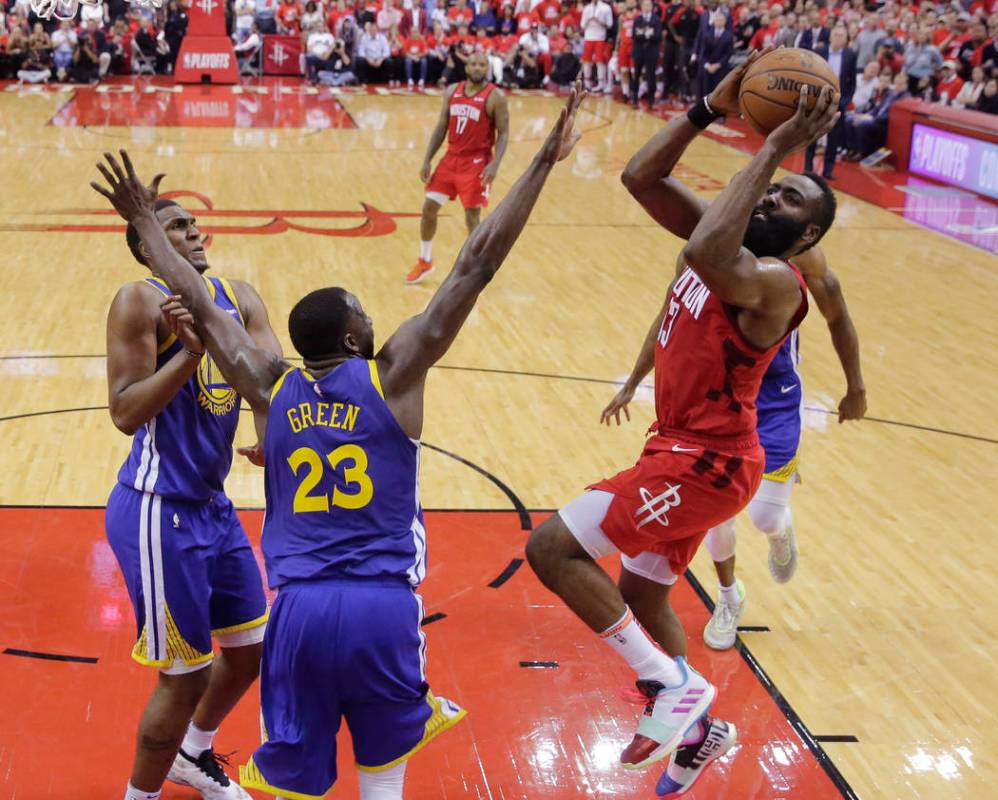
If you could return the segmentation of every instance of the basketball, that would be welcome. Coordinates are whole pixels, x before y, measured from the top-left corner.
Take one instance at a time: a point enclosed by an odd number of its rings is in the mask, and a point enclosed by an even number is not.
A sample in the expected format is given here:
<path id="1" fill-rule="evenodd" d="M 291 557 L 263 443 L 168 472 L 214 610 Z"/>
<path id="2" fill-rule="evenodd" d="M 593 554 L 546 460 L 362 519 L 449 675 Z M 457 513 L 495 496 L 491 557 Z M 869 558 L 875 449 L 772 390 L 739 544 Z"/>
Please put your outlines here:
<path id="1" fill-rule="evenodd" d="M 812 109 L 822 89 L 827 85 L 839 92 L 839 83 L 836 75 L 825 59 L 811 51 L 798 48 L 780 48 L 769 53 L 756 60 L 750 67 L 742 80 L 739 91 L 739 102 L 742 115 L 757 132 L 766 135 L 793 116 L 798 106 L 801 84 L 808 85 L 808 108 Z"/>

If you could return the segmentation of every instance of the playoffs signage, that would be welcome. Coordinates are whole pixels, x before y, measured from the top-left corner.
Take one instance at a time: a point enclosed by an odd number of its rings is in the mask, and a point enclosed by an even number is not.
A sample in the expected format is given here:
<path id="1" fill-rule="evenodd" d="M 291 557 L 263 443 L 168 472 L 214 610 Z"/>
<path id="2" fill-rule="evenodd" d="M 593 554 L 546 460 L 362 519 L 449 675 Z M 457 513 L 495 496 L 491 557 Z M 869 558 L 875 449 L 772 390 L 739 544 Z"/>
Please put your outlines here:
<path id="1" fill-rule="evenodd" d="M 225 27 L 224 4 L 221 0 L 195 0 L 188 8 L 189 20 L 188 31 L 182 43 L 176 66 L 175 78 L 178 83 L 193 83 L 234 84 L 238 82 L 238 70 L 236 57 L 231 40 L 226 36 Z"/>

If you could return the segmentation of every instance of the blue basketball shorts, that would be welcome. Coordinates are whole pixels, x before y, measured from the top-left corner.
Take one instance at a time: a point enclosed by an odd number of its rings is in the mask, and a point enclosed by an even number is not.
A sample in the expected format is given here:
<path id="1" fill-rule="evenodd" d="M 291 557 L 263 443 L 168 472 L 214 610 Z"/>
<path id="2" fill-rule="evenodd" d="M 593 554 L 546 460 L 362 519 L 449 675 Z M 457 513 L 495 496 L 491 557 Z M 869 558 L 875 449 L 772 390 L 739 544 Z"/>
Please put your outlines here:
<path id="1" fill-rule="evenodd" d="M 105 520 L 106 533 L 125 580 L 137 621 L 137 640 L 131 655 L 137 662 L 174 674 L 201 668 L 212 661 L 212 635 L 224 647 L 244 646 L 262 641 L 267 619 L 267 605 L 260 572 L 252 548 L 229 500 L 221 495 L 206 503 L 180 502 L 136 490 L 118 483 L 108 498 Z"/>
<path id="2" fill-rule="evenodd" d="M 336 781 L 336 736 L 343 717 L 350 731 L 358 770 L 376 771 L 397 765 L 463 718 L 466 712 L 446 699 L 434 696 L 425 680 L 426 643 L 420 625 L 423 615 L 422 600 L 405 581 L 389 579 L 331 579 L 292 582 L 280 587 L 266 633 L 261 673 L 261 697 L 264 743 L 240 770 L 242 786 L 298 800 L 324 797 Z"/>
<path id="3" fill-rule="evenodd" d="M 797 471 L 802 429 L 802 407 L 803 394 L 798 381 L 785 396 L 780 398 L 782 402 L 776 406 L 765 403 L 761 394 L 757 405 L 758 435 L 766 457 L 764 479 L 779 482 L 785 482 L 793 478 Z"/>

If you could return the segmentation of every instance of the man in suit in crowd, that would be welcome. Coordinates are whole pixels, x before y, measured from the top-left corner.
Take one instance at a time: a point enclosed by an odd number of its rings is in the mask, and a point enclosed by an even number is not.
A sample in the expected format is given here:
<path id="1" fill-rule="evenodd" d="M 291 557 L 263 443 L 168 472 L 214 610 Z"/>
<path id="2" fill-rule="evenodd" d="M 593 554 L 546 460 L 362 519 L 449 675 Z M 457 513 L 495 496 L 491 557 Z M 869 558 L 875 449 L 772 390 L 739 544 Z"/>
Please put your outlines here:
<path id="1" fill-rule="evenodd" d="M 815 50 L 819 46 L 828 46 L 830 41 L 830 34 L 828 28 L 823 26 L 820 13 L 817 9 L 813 9 L 810 13 L 809 20 L 809 26 L 800 33 L 795 44 L 796 47 L 809 50 Z"/>
<path id="2" fill-rule="evenodd" d="M 631 72 L 631 96 L 633 105 L 637 108 L 639 86 L 642 73 L 645 74 L 647 86 L 646 100 L 654 107 L 656 90 L 656 71 L 662 38 L 662 21 L 657 8 L 653 9 L 652 0 L 642 0 L 639 14 L 635 18 L 633 24 L 633 53 L 634 67 Z"/>
<path id="3" fill-rule="evenodd" d="M 826 60 L 839 79 L 840 91 L 840 109 L 841 115 L 837 123 L 828 134 L 823 159 L 822 174 L 825 179 L 832 179 L 838 148 L 845 145 L 845 112 L 851 101 L 856 88 L 857 62 L 857 53 L 847 46 L 848 34 L 844 26 L 838 25 L 831 31 L 829 46 L 818 45 L 814 52 Z M 805 149 L 805 171 L 813 171 L 813 163 L 816 147 L 813 142 Z"/>

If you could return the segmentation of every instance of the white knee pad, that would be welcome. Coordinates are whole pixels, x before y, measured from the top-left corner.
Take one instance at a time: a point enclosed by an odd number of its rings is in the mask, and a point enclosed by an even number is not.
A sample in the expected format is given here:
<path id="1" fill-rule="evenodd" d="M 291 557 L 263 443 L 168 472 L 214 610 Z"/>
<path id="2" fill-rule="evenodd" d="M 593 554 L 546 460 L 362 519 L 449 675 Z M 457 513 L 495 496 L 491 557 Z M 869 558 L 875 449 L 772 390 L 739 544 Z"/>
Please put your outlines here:
<path id="1" fill-rule="evenodd" d="M 404 761 L 389 768 L 372 772 L 358 769 L 359 800 L 402 800 L 405 770 L 408 762 Z"/>
<path id="2" fill-rule="evenodd" d="M 705 543 L 712 559 L 716 564 L 727 560 L 734 556 L 736 551 L 736 536 L 734 519 L 732 518 L 710 529 L 705 539 Z"/>
<path id="3" fill-rule="evenodd" d="M 781 482 L 764 480 L 748 507 L 748 511 L 753 523 L 757 529 L 768 535 L 779 533 L 792 523 L 792 515 L 790 511 L 790 498 L 793 486 L 793 481 Z"/>

